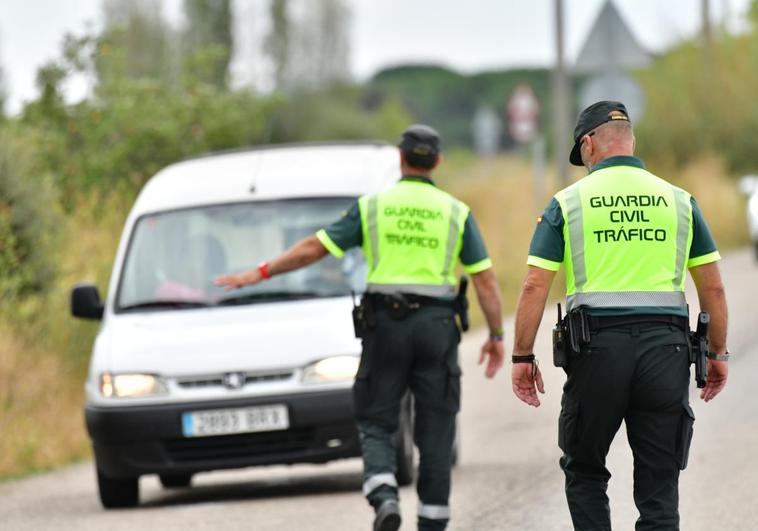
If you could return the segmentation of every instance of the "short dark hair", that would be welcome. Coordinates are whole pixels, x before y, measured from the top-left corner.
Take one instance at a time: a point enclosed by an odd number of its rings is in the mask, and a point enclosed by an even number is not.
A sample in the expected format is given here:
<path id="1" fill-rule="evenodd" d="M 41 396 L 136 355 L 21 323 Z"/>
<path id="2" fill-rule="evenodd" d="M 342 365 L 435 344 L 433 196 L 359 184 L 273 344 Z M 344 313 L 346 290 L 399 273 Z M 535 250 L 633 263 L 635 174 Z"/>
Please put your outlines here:
<path id="1" fill-rule="evenodd" d="M 439 153 L 419 154 L 411 150 L 402 150 L 406 163 L 411 167 L 429 170 L 434 168 L 437 163 L 439 157 Z"/>

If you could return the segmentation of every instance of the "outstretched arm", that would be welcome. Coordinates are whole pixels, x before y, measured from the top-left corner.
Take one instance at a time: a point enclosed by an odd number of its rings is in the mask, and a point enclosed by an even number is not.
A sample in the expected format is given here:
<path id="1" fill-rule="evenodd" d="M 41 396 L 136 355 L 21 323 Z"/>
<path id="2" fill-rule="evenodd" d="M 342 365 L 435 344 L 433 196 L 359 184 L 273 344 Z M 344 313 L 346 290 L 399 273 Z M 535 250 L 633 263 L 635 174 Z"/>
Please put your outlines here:
<path id="1" fill-rule="evenodd" d="M 699 266 L 690 269 L 697 291 L 701 311 L 708 312 L 710 316 L 709 333 L 709 349 L 718 354 L 723 354 L 726 350 L 727 322 L 727 306 L 724 288 L 718 267 L 717 261 Z M 728 375 L 728 362 L 718 361 L 708 359 L 708 375 L 706 385 L 700 395 L 706 402 L 711 400 L 723 390 L 726 384 Z"/>
<path id="2" fill-rule="evenodd" d="M 502 367 L 504 359 L 504 349 L 503 344 L 504 334 L 502 326 L 502 311 L 499 287 L 493 269 L 490 268 L 472 275 L 472 279 L 479 303 L 485 316 L 490 332 L 490 336 L 481 349 L 479 364 L 483 363 L 487 358 L 487 366 L 484 374 L 491 379 Z"/>
<path id="3" fill-rule="evenodd" d="M 555 276 L 555 272 L 533 266 L 530 266 L 519 297 L 516 315 L 514 345 L 513 356 L 522 356 L 532 354 L 536 336 L 543 314 L 550 287 Z M 540 403 L 536 390 L 544 394 L 544 386 L 539 368 L 528 363 L 514 363 L 512 370 L 512 383 L 513 391 L 519 399 L 530 405 L 538 407 Z"/>
<path id="4" fill-rule="evenodd" d="M 329 252 L 314 234 L 295 244 L 278 257 L 272 260 L 268 265 L 267 270 L 270 276 L 284 273 L 305 267 L 323 258 Z M 221 276 L 214 281 L 216 285 L 223 286 L 228 290 L 240 288 L 244 286 L 259 283 L 263 278 L 260 271 L 256 268 L 236 274 Z"/>

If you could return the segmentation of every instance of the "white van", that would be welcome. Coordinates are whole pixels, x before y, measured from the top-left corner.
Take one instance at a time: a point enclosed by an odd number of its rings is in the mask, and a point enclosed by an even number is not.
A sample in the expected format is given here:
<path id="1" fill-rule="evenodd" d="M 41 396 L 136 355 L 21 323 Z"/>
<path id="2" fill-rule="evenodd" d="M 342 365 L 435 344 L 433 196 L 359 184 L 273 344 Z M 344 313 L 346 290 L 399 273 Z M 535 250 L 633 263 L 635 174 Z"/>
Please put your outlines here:
<path id="1" fill-rule="evenodd" d="M 79 284 L 72 291 L 71 309 L 75 317 L 103 320 L 92 353 L 86 387 L 86 425 L 93 443 L 101 503 L 107 508 L 135 506 L 139 501 L 139 476 L 157 473 L 164 487 L 187 487 L 196 472 L 269 464 L 318 463 L 361 455 L 352 411 L 351 388 L 360 357 L 360 342 L 354 336 L 351 317 L 352 294 L 362 292 L 366 267 L 360 250 L 354 249 L 340 262 L 330 256 L 311 267 L 229 293 L 212 284 L 217 275 L 245 270 L 274 257 L 300 239 L 335 221 L 360 195 L 379 192 L 400 179 L 398 149 L 384 143 L 281 145 L 204 157 L 176 163 L 160 171 L 145 186 L 128 216 L 115 260 L 107 298 L 103 304 L 94 285 Z M 398 437 L 398 482 L 409 485 L 413 479 L 413 446 L 409 400 L 405 401 Z"/>

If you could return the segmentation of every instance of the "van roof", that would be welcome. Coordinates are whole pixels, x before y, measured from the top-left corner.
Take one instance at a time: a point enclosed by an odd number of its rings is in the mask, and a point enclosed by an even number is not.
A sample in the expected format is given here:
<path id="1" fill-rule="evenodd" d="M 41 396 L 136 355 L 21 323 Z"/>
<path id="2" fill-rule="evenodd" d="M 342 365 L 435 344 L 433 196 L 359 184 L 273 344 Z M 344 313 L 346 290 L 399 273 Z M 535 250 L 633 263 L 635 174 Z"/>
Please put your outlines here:
<path id="1" fill-rule="evenodd" d="M 397 148 L 383 142 L 341 142 L 334 143 L 290 144 L 265 146 L 239 151 L 205 155 L 175 163 L 159 171 L 143 188 L 132 210 L 132 216 L 138 216 L 144 213 L 220 203 L 300 197 L 355 197 L 380 191 L 388 187 L 400 177 L 399 161 Z"/>

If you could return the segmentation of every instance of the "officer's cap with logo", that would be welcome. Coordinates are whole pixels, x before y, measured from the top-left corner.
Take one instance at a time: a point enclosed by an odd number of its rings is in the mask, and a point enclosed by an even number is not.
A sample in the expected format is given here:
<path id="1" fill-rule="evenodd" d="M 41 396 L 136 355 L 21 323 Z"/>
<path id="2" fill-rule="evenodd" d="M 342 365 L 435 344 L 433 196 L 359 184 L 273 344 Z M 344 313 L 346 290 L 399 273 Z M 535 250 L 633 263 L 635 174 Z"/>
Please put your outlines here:
<path id="1" fill-rule="evenodd" d="M 599 101 L 583 110 L 580 114 L 575 128 L 573 137 L 575 142 L 569 158 L 571 164 L 578 166 L 583 166 L 580 151 L 582 138 L 596 128 L 608 122 L 618 120 L 629 121 L 628 113 L 624 104 L 616 101 Z"/>
<path id="2" fill-rule="evenodd" d="M 440 150 L 440 138 L 438 132 L 431 127 L 420 124 L 415 124 L 410 126 L 403 132 L 397 146 L 405 153 L 412 154 L 422 157 L 435 156 L 439 154 Z"/>

